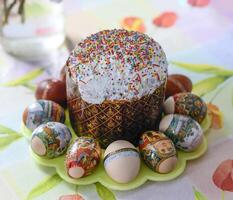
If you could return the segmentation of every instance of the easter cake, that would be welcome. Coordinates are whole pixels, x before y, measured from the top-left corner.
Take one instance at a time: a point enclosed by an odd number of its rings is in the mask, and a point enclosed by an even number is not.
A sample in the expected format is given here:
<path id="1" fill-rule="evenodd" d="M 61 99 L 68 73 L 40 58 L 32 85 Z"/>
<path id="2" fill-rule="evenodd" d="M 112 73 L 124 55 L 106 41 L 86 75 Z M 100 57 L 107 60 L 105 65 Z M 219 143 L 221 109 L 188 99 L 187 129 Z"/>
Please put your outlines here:
<path id="1" fill-rule="evenodd" d="M 67 103 L 72 126 L 78 136 L 91 136 L 98 140 L 102 148 L 106 148 L 111 142 L 118 140 L 127 140 L 137 145 L 139 140 L 140 134 L 148 130 L 154 130 L 160 117 L 165 93 L 165 86 L 167 78 L 167 62 L 165 54 L 160 45 L 147 35 L 133 31 L 119 30 L 114 29 L 102 31 L 92 35 L 83 40 L 75 47 L 67 61 L 66 67 Z"/>

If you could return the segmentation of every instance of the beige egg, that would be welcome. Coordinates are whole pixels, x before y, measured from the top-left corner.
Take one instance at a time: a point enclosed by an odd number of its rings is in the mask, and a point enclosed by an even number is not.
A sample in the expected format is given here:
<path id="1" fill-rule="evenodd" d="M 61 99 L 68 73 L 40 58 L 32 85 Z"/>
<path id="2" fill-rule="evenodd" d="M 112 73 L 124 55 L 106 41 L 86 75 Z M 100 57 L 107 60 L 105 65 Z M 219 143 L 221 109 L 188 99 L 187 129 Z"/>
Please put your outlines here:
<path id="1" fill-rule="evenodd" d="M 117 140 L 110 144 L 107 148 L 104 154 L 104 167 L 107 174 L 115 181 L 119 183 L 127 183 L 135 179 L 139 172 L 140 168 L 140 157 L 138 151 L 135 147 L 134 145 L 127 141 L 123 140 Z"/>

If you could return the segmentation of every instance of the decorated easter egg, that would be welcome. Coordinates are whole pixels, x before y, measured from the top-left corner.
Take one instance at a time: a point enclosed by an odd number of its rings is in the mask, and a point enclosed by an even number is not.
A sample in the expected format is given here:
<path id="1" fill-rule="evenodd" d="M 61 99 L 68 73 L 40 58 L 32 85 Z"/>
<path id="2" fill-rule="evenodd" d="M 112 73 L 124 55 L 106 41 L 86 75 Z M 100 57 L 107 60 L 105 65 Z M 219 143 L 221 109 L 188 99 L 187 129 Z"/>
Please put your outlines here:
<path id="1" fill-rule="evenodd" d="M 48 122 L 46 123 L 41 125 L 34 130 L 32 135 L 31 142 L 31 147 L 34 153 L 35 153 L 40 156 L 42 156 L 48 158 L 54 158 L 59 156 L 65 153 L 72 137 L 71 133 L 68 127 L 65 125 L 61 123 L 57 122 Z"/>
<path id="2" fill-rule="evenodd" d="M 119 183 L 127 183 L 131 181 L 138 175 L 140 168 L 140 156 L 137 149 L 136 149 L 134 145 L 127 141 L 123 140 L 117 140 L 110 144 L 107 148 L 104 154 L 104 167 L 107 174 L 115 181 Z"/>
<path id="3" fill-rule="evenodd" d="M 179 114 L 189 116 L 198 122 L 201 123 L 204 119 L 207 113 L 207 106 L 203 100 L 198 96 L 194 94 L 190 93 L 178 93 L 168 98 L 164 103 L 164 112 L 167 114 L 174 114 L 172 113 Z"/>
<path id="4" fill-rule="evenodd" d="M 75 140 L 75 141 L 71 146 L 68 151 L 66 156 L 66 160 L 65 163 L 67 172 L 70 177 L 75 178 L 80 178 L 89 175 L 95 168 L 98 164 L 100 160 L 101 154 L 101 149 L 99 143 L 94 139 L 90 137 L 80 137 Z"/>
<path id="5" fill-rule="evenodd" d="M 174 169 L 176 165 L 177 161 L 177 155 L 175 147 L 172 141 L 164 134 L 160 132 L 150 131 L 146 131 L 148 132 L 143 133 L 140 139 L 139 143 L 139 147 L 141 155 L 143 159 L 149 168 L 156 172 L 163 173 L 168 173 Z"/>
<path id="6" fill-rule="evenodd" d="M 28 106 L 24 111 L 23 116 L 23 122 L 26 127 L 32 131 L 40 125 L 47 122 L 52 121 L 64 123 L 65 119 L 65 114 L 64 110 L 61 106 L 56 103 L 52 101 L 44 100 L 38 100 Z"/>
<path id="7" fill-rule="evenodd" d="M 191 92 L 192 90 L 192 82 L 187 76 L 180 74 L 172 74 L 168 76 L 166 88 L 165 94 L 166 98 L 173 95 L 177 93 L 186 92 Z"/>
<path id="8" fill-rule="evenodd" d="M 159 130 L 172 140 L 176 147 L 182 150 L 187 151 L 192 151 L 199 147 L 203 140 L 203 132 L 200 125 L 194 120 L 190 117 L 182 115 L 174 114 L 169 114 L 171 115 L 166 115 L 161 121 L 159 126 Z"/>

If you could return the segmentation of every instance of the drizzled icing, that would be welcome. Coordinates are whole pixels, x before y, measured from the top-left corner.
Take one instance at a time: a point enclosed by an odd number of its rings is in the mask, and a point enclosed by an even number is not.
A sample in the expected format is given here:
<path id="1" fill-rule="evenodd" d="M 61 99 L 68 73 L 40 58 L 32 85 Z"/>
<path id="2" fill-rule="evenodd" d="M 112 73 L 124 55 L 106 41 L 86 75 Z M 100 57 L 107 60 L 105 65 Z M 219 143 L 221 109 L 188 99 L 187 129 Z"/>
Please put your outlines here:
<path id="1" fill-rule="evenodd" d="M 165 54 L 160 45 L 151 38 L 144 34 L 132 31 L 120 30 L 115 29 L 113 30 L 105 30 L 92 35 L 80 42 L 72 52 L 67 62 L 68 68 L 71 73 L 71 77 L 76 84 L 78 84 L 80 94 L 82 99 L 89 103 L 99 104 L 106 100 L 128 100 L 137 99 L 154 92 L 156 88 L 160 86 L 166 80 L 167 74 L 167 62 Z"/>

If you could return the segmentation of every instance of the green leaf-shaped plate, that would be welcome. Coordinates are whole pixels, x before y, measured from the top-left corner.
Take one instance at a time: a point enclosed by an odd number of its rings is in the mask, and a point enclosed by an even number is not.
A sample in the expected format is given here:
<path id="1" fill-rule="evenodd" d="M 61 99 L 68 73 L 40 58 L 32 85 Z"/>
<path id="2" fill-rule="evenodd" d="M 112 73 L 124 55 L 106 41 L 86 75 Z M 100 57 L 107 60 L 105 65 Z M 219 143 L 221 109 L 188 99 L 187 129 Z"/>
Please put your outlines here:
<path id="1" fill-rule="evenodd" d="M 68 176 L 66 172 L 64 163 L 65 159 L 65 155 L 52 159 L 48 159 L 38 156 L 30 149 L 31 154 L 34 159 L 40 164 L 49 167 L 54 167 L 61 178 L 67 182 L 79 185 L 86 185 L 94 183 L 99 182 L 108 188 L 115 190 L 129 190 L 134 189 L 144 184 L 147 180 L 156 181 L 168 181 L 174 179 L 180 175 L 185 169 L 187 160 L 191 160 L 196 159 L 203 155 L 207 149 L 207 141 L 205 136 L 203 142 L 196 151 L 187 153 L 187 152 L 178 151 L 178 163 L 175 169 L 171 172 L 167 174 L 162 174 L 156 173 L 151 170 L 145 165 L 143 161 L 141 163 L 141 168 L 139 174 L 132 182 L 125 184 L 120 184 L 112 180 L 105 172 L 102 160 L 98 166 L 92 174 L 86 177 L 78 179 L 73 179 Z M 30 138 L 32 132 L 22 124 L 21 131 L 25 137 Z M 73 136 L 73 141 L 77 137 L 71 128 Z"/>

